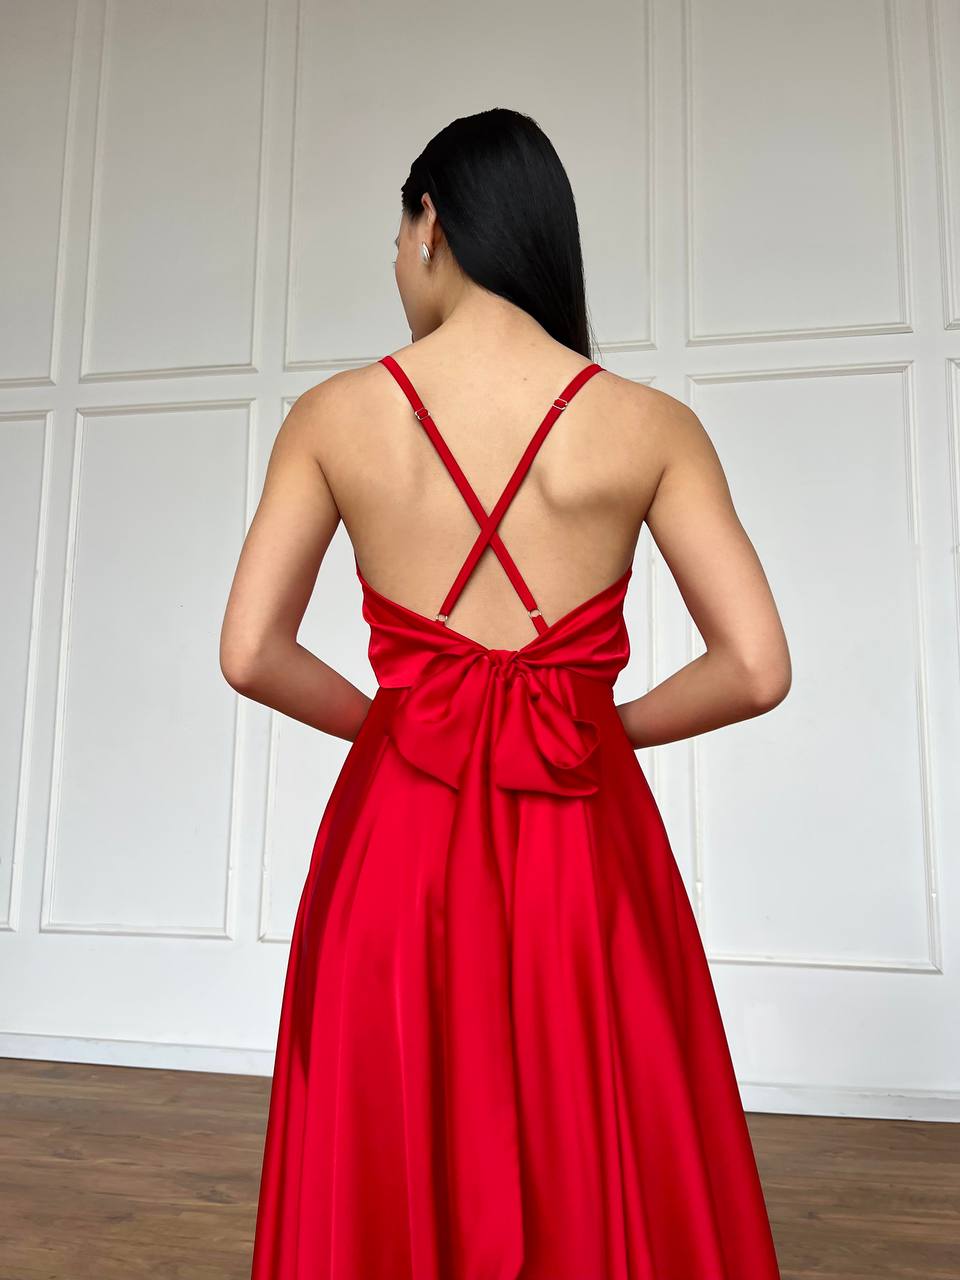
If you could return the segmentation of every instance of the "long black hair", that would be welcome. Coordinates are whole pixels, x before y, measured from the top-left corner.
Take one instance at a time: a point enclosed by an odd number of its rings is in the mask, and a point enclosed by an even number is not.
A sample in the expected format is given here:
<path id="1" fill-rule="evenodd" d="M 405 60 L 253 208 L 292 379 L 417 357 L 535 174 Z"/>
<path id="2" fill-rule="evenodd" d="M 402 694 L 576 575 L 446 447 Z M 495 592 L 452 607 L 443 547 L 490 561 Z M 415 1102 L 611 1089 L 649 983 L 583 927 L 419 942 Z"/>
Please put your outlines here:
<path id="1" fill-rule="evenodd" d="M 413 219 L 423 213 L 422 193 L 429 193 L 449 247 L 460 268 L 474 282 L 525 310 L 556 340 L 592 360 L 594 355 L 586 303 L 582 254 L 576 206 L 568 176 L 552 143 L 532 117 L 509 109 L 495 108 L 455 120 L 434 136 L 414 162 L 401 189 L 402 207 Z"/>

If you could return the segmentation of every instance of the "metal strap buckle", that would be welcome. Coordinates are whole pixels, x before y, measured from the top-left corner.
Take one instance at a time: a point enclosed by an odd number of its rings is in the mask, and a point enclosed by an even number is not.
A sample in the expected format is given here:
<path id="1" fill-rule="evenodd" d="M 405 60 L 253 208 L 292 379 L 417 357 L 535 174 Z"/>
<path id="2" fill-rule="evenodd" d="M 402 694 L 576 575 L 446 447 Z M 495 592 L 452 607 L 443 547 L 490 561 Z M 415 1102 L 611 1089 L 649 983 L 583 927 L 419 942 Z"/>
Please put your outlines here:
<path id="1" fill-rule="evenodd" d="M 429 416 L 429 410 L 424 406 L 418 409 L 414 409 L 414 413 L 418 420 L 422 422 L 424 418 Z"/>
<path id="2" fill-rule="evenodd" d="M 554 401 L 552 407 L 553 407 L 561 411 L 567 407 L 570 401 L 561 397 L 557 397 Z"/>

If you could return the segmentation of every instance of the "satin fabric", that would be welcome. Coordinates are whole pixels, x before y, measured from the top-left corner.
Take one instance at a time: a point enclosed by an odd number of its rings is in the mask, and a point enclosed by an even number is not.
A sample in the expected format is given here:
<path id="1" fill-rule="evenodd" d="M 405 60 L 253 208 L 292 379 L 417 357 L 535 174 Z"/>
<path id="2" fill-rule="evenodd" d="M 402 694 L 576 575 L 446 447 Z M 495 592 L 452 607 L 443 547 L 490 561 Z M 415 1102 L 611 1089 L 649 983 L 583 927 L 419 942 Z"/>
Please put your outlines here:
<path id="1" fill-rule="evenodd" d="M 615 709 L 612 685 L 630 655 L 622 608 L 630 572 L 544 630 L 518 651 L 491 649 L 376 592 L 359 573 L 379 688 L 323 812 L 295 922 L 283 996 L 260 1189 L 251 1280 L 777 1280 L 779 1272 L 753 1151 L 701 937 L 652 793 Z"/>

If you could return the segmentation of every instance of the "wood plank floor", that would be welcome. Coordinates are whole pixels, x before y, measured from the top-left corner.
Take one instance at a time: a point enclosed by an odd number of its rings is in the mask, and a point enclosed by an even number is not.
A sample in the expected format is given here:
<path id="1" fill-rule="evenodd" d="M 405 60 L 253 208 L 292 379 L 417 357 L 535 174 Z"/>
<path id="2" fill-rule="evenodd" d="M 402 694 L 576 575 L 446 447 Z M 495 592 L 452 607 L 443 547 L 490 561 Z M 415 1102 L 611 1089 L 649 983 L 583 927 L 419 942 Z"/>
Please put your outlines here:
<path id="1" fill-rule="evenodd" d="M 269 1082 L 265 1078 L 0 1059 L 0 1280 L 248 1280 Z M 785 1280 L 958 1280 L 960 1276 L 960 1126 L 950 1124 L 751 1114 L 749 1120 Z"/>

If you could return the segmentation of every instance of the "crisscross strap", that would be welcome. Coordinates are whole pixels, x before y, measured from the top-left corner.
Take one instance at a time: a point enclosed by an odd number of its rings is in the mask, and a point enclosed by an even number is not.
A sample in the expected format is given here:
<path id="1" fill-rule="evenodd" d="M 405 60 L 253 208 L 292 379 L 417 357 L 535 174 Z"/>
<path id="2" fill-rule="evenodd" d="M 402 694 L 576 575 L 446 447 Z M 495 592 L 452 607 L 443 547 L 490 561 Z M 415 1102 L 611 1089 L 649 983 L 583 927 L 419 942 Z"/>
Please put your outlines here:
<path id="1" fill-rule="evenodd" d="M 487 513 L 449 448 L 411 381 L 397 361 L 389 354 L 379 360 L 391 373 L 406 395 L 415 415 L 431 441 L 480 527 L 478 535 L 442 604 L 436 619 L 446 623 L 458 598 L 487 546 L 494 551 L 538 631 L 542 632 L 548 628 L 535 599 L 496 530 L 552 426 L 576 393 L 602 366 L 593 362 L 580 370 L 552 403 L 526 448 L 491 512 Z"/>

